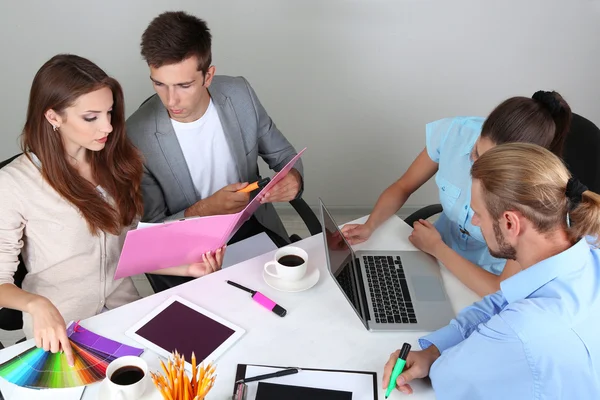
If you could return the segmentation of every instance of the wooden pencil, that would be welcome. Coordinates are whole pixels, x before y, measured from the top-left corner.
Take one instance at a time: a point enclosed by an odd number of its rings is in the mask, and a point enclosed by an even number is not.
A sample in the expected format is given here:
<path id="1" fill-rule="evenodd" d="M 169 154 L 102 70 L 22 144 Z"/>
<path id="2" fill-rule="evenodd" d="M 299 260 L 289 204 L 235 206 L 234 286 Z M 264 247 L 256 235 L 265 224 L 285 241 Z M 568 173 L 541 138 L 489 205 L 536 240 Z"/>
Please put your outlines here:
<path id="1" fill-rule="evenodd" d="M 196 353 L 192 352 L 192 377 L 191 384 L 193 391 L 192 393 L 196 393 L 196 369 L 196 359 L 195 354 Z"/>

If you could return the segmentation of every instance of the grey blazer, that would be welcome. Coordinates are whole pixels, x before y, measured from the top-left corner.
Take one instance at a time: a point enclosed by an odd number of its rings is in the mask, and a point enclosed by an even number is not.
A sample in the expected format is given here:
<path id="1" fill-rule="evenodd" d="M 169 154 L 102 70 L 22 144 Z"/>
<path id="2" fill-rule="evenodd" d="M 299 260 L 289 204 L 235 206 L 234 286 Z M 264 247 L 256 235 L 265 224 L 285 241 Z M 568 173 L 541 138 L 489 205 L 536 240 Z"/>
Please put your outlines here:
<path id="1" fill-rule="evenodd" d="M 144 201 L 144 214 L 143 221 L 154 222 L 183 218 L 185 210 L 201 198 L 196 191 L 182 151 L 167 111 L 158 96 L 154 95 L 127 119 L 127 134 L 137 148 L 144 154 L 144 174 L 142 182 L 142 189 Z M 253 182 L 260 178 L 257 161 L 259 155 L 275 172 L 280 170 L 298 153 L 277 128 L 259 101 L 254 91 L 244 77 L 215 76 L 209 88 L 209 92 L 220 118 L 226 138 L 242 181 Z M 273 206 L 265 203 L 254 214 L 257 220 L 264 226 L 289 241 L 289 237 Z M 300 159 L 294 167 L 303 175 L 302 164 Z"/>

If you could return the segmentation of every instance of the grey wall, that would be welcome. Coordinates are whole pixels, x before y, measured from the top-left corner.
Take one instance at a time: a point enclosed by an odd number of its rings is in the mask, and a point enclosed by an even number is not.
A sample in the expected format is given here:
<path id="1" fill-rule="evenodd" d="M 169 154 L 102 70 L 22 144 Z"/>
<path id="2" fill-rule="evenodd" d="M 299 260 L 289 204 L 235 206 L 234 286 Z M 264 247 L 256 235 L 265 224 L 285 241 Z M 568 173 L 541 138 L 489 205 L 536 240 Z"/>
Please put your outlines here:
<path id="1" fill-rule="evenodd" d="M 37 69 L 49 58 L 58 52 L 71 52 L 90 58 L 121 82 L 125 91 L 128 115 L 152 92 L 147 69 L 139 54 L 139 37 L 149 21 L 161 11 L 183 9 L 206 19 L 214 35 L 214 60 L 218 73 L 246 76 L 278 125 L 297 148 L 308 147 L 304 157 L 307 179 L 306 200 L 313 205 L 319 195 L 332 207 L 372 207 L 379 193 L 402 173 L 424 145 L 424 123 L 453 115 L 485 115 L 500 101 L 514 95 L 530 95 L 538 89 L 559 90 L 577 112 L 600 124 L 600 0 L 453 0 L 355 0 L 178 0 L 77 1 L 71 0 L 4 1 L 0 7 L 1 103 L 0 158 L 4 159 L 18 151 L 17 138 L 23 125 L 30 83 Z M 429 204 L 437 198 L 431 182 L 410 198 L 408 205 Z"/>

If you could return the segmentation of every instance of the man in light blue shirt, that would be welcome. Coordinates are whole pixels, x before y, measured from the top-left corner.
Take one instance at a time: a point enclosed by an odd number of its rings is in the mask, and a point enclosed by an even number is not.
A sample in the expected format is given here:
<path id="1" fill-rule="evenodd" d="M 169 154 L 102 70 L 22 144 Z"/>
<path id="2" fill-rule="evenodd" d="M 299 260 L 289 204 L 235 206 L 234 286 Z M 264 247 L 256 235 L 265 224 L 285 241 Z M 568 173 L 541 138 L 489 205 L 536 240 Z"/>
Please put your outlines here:
<path id="1" fill-rule="evenodd" d="M 491 254 L 499 258 L 516 260 L 524 270 L 501 282 L 501 290 L 466 308 L 447 326 L 418 340 L 423 351 L 410 352 L 405 370 L 395 383 L 404 394 L 412 392 L 409 381 L 429 375 L 438 399 L 600 399 L 600 251 L 587 242 L 596 242 L 600 235 L 600 197 L 570 177 L 560 159 L 541 147 L 528 144 L 505 144 L 488 151 L 473 164 L 471 206 L 474 212 L 472 223 L 480 227 Z M 387 388 L 391 371 L 398 356 L 396 351 L 385 368 L 383 383 Z"/>

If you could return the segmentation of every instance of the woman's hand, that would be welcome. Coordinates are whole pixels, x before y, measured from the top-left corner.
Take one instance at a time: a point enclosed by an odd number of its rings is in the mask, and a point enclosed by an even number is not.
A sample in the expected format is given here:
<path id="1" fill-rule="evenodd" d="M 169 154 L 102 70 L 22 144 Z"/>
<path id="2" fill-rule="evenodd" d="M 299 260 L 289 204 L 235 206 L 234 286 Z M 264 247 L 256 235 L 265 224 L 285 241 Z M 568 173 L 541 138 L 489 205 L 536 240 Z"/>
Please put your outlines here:
<path id="1" fill-rule="evenodd" d="M 355 245 L 364 242 L 368 240 L 372 234 L 374 230 L 369 224 L 365 223 L 366 224 L 347 224 L 343 226 L 341 230 L 343 235 L 350 245 Z"/>
<path id="2" fill-rule="evenodd" d="M 47 298 L 41 296 L 37 296 L 29 305 L 29 313 L 32 317 L 35 342 L 37 347 L 53 353 L 56 353 L 62 350 L 64 353 L 70 366 L 74 366 L 74 358 L 68 337 L 67 337 L 65 320 L 57 309 Z"/>
<path id="3" fill-rule="evenodd" d="M 428 221 L 422 219 L 414 223 L 414 229 L 412 233 L 409 237 L 411 243 L 420 250 L 433 256 L 439 258 L 437 255 L 437 251 L 444 243 L 440 234 L 437 230 L 435 226 Z"/>
<path id="4" fill-rule="evenodd" d="M 202 262 L 190 264 L 188 267 L 187 275 L 196 278 L 204 276 L 221 269 L 226 246 L 222 246 L 224 247 L 217 249 L 215 253 L 210 252 L 203 255 L 203 260 Z"/>

